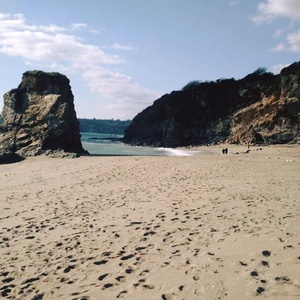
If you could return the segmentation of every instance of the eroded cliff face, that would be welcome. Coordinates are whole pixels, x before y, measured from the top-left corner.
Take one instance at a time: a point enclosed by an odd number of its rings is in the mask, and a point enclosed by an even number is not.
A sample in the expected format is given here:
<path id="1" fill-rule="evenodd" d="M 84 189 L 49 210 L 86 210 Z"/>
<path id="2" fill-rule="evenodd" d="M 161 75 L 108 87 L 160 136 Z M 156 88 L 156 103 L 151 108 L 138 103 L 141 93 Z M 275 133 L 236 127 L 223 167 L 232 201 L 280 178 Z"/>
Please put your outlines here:
<path id="1" fill-rule="evenodd" d="M 14 153 L 22 157 L 24 157 L 62 152 L 85 153 L 85 151 L 82 147 L 80 139 L 79 125 L 74 107 L 74 99 L 69 82 L 67 77 L 58 73 L 47 73 L 40 71 L 29 71 L 24 73 L 19 87 L 8 92 L 4 96 L 4 105 L 2 113 L 3 122 L 0 127 L 0 152 L 5 153 Z"/>
<path id="2" fill-rule="evenodd" d="M 131 144 L 171 147 L 218 143 L 224 142 L 242 144 L 252 144 L 297 143 L 299 139 L 300 107 L 300 61 L 282 70 L 279 76 L 264 72 L 260 73 L 253 73 L 240 80 L 228 79 L 189 85 L 188 89 L 173 92 L 158 99 L 149 107 L 135 117 L 125 132 L 124 141 Z"/>
<path id="3" fill-rule="evenodd" d="M 260 98 L 254 103 L 242 109 L 236 111 L 228 117 L 231 121 L 231 132 L 227 142 L 234 143 L 265 143 L 269 144 L 296 143 L 299 141 L 300 118 L 300 63 L 296 63 L 282 70 L 279 76 L 280 80 L 278 88 L 268 95 L 262 94 Z"/>

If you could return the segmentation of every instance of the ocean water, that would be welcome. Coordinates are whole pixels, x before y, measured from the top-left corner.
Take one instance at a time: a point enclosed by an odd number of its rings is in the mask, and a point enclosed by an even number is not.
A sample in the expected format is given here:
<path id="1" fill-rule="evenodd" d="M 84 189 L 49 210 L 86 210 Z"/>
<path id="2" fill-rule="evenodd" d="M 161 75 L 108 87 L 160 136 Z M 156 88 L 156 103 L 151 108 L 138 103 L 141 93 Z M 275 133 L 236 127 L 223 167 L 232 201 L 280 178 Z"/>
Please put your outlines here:
<path id="1" fill-rule="evenodd" d="M 156 148 L 152 147 L 132 146 L 123 143 L 117 140 L 123 137 L 122 135 L 111 134 L 107 134 L 91 133 L 81 132 L 81 141 L 84 149 L 88 151 L 89 153 L 94 155 L 113 156 L 187 156 L 194 155 L 200 152 L 195 150 L 186 150 L 170 148 Z"/>

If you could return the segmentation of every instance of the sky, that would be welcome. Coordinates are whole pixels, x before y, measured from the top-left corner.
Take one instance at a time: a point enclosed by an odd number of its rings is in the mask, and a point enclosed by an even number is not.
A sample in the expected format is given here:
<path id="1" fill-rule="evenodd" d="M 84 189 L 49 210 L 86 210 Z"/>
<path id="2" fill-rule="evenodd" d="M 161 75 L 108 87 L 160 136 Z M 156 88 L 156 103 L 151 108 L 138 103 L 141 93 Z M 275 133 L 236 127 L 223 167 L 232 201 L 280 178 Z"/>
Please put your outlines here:
<path id="1" fill-rule="evenodd" d="M 300 60 L 300 0 L 123 0 L 0 0 L 0 92 L 1 96 L 20 84 L 23 73 L 29 70 L 41 70 L 47 72 L 59 72 L 69 77 L 78 118 L 112 119 L 129 120 L 163 95 L 182 88 L 191 81 L 209 81 L 224 78 L 240 79 L 260 68 L 266 68 L 270 72 L 278 74 L 282 68 Z M 3 106 L 3 99 L 0 103 L 0 111 Z"/>

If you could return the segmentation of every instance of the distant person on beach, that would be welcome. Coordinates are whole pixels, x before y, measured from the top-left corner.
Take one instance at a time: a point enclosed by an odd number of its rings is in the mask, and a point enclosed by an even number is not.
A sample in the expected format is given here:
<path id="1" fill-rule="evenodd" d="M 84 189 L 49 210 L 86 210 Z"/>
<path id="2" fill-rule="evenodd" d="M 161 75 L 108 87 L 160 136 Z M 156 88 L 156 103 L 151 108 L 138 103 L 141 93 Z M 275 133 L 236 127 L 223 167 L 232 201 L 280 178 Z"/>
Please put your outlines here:
<path id="1" fill-rule="evenodd" d="M 223 148 L 222 151 L 223 154 L 227 154 L 228 152 L 228 148 L 223 149 L 225 148 Z"/>

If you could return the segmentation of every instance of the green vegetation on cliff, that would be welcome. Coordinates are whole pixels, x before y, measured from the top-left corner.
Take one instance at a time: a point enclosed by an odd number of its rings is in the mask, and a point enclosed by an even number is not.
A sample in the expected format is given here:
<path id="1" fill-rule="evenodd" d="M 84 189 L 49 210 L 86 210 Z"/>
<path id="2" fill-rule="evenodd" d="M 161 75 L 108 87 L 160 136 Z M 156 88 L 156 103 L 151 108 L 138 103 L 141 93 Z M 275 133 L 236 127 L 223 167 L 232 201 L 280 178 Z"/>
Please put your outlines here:
<path id="1" fill-rule="evenodd" d="M 118 134 L 123 135 L 125 130 L 129 124 L 130 120 L 123 121 L 119 120 L 107 119 L 78 119 L 80 123 L 80 132 L 102 133 L 109 134 Z"/>

